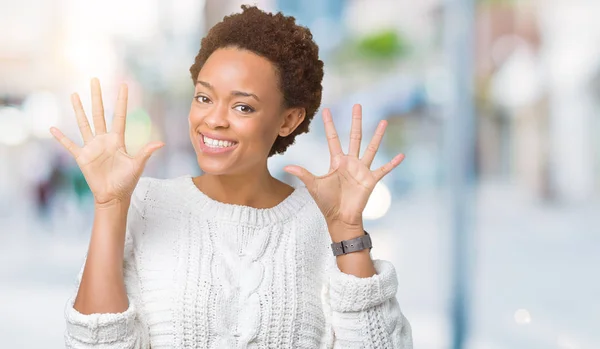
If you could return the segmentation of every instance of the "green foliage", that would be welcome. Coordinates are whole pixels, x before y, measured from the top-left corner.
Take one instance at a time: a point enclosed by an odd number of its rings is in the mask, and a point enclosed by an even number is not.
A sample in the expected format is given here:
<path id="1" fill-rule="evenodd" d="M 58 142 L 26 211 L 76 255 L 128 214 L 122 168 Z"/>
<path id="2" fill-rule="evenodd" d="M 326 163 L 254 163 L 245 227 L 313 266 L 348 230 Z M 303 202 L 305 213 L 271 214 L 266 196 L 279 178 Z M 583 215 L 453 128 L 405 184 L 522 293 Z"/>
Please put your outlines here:
<path id="1" fill-rule="evenodd" d="M 361 69 L 368 69 L 365 67 L 371 67 L 375 69 L 384 70 L 389 68 L 395 64 L 399 60 L 403 58 L 408 54 L 409 50 L 408 40 L 394 29 L 387 29 L 359 37 L 349 37 L 331 53 L 330 61 L 339 69 L 356 69 L 357 64 L 361 66 Z"/>
<path id="2" fill-rule="evenodd" d="M 397 58 L 407 51 L 407 45 L 404 39 L 400 36 L 396 30 L 387 30 L 371 34 L 359 39 L 356 44 L 356 48 L 359 54 L 365 58 L 378 59 L 382 59 Z"/>

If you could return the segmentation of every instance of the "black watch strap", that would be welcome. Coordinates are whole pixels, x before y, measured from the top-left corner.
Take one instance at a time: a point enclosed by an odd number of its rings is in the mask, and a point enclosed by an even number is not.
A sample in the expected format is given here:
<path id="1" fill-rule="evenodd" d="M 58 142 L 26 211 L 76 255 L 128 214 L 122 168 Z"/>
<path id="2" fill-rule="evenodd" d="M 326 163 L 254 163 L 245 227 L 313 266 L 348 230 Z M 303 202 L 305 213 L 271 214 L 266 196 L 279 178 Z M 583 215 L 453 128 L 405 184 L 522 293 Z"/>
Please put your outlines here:
<path id="1" fill-rule="evenodd" d="M 344 255 L 348 253 L 360 251 L 366 249 L 372 249 L 372 244 L 371 239 L 368 233 L 364 231 L 365 235 L 356 238 L 335 243 L 335 242 L 331 244 L 334 256 Z"/>

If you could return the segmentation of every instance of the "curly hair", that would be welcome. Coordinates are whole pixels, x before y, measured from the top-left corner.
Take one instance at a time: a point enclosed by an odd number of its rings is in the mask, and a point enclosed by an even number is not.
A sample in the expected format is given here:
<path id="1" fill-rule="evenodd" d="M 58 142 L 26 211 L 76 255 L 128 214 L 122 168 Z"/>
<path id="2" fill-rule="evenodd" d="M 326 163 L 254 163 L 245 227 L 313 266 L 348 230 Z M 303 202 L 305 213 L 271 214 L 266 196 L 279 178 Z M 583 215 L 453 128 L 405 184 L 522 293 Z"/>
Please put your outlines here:
<path id="1" fill-rule="evenodd" d="M 274 66 L 279 79 L 278 84 L 283 96 L 283 108 L 304 108 L 306 112 L 304 120 L 292 133 L 285 137 L 278 136 L 270 150 L 269 157 L 275 154 L 282 154 L 294 142 L 297 135 L 308 132 L 309 125 L 320 105 L 322 94 L 323 63 L 318 56 L 318 48 L 309 29 L 295 23 L 295 18 L 291 16 L 285 16 L 280 12 L 276 14 L 267 13 L 254 6 L 242 5 L 242 12 L 227 16 L 209 30 L 208 34 L 201 40 L 201 47 L 190 70 L 191 76 L 194 84 L 201 69 L 211 54 L 218 49 L 223 48 L 234 47 L 250 51 L 269 60 Z"/>

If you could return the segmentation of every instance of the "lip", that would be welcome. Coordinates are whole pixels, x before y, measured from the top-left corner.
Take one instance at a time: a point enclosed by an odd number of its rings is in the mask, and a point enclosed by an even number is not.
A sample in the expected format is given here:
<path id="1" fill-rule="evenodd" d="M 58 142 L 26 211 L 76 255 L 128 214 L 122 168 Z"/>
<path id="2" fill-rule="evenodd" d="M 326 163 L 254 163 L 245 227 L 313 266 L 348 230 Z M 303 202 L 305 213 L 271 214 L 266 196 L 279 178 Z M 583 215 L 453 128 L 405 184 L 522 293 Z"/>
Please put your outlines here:
<path id="1" fill-rule="evenodd" d="M 203 135 L 215 140 L 229 141 L 237 143 L 237 141 L 233 139 L 223 137 L 218 135 L 205 132 L 200 132 L 198 133 L 202 136 Z"/>
<path id="2" fill-rule="evenodd" d="M 213 148 L 208 146 L 204 143 L 203 138 L 204 134 L 200 133 L 198 133 L 198 141 L 200 150 L 204 153 L 209 154 L 222 154 L 232 152 L 237 147 L 239 143 L 237 143 L 234 145 L 229 147 L 223 148 Z M 214 138 L 209 135 L 205 135 L 207 136 L 214 139 L 221 140 L 228 140 L 226 139 Z"/>

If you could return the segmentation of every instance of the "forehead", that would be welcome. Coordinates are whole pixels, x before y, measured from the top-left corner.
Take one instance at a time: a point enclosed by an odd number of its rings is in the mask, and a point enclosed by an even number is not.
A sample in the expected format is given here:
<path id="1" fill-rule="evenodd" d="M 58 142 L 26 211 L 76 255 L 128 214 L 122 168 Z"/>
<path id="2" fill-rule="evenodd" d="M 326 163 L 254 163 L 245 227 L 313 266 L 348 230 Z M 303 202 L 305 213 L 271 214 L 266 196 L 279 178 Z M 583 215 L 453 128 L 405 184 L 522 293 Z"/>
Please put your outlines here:
<path id="1" fill-rule="evenodd" d="M 251 90 L 256 93 L 265 92 L 271 94 L 273 89 L 278 89 L 277 77 L 275 69 L 272 63 L 268 60 L 250 51 L 236 48 L 225 48 L 217 50 L 211 54 L 199 72 L 198 79 L 204 81 L 208 82 L 216 88 L 231 89 L 246 89 Z"/>

